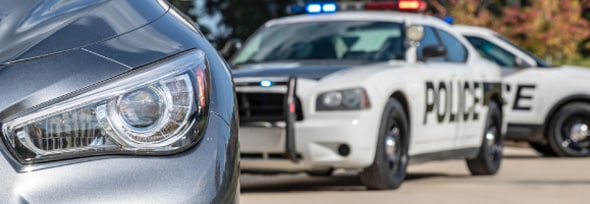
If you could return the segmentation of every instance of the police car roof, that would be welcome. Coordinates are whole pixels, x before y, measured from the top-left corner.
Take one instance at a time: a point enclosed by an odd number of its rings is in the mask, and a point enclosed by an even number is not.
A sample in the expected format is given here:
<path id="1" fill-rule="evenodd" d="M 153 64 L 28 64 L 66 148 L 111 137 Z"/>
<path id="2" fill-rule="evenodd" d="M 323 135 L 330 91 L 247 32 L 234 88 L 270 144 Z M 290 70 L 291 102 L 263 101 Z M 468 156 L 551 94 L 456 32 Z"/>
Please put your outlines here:
<path id="1" fill-rule="evenodd" d="M 358 21 L 375 21 L 398 22 L 404 22 L 408 21 L 418 23 L 426 21 L 437 21 L 446 24 L 441 20 L 437 18 L 421 14 L 410 13 L 406 12 L 384 11 L 346 11 L 342 12 L 322 14 L 306 14 L 286 17 L 275 19 L 269 21 L 264 25 L 267 27 L 277 25 L 290 24 L 308 22 L 316 22 L 339 21 L 353 20 Z"/>
<path id="2" fill-rule="evenodd" d="M 453 29 L 454 29 L 458 32 L 463 35 L 473 34 L 477 34 L 491 36 L 497 35 L 498 34 L 494 31 L 485 27 L 474 26 L 464 25 L 453 25 Z"/>

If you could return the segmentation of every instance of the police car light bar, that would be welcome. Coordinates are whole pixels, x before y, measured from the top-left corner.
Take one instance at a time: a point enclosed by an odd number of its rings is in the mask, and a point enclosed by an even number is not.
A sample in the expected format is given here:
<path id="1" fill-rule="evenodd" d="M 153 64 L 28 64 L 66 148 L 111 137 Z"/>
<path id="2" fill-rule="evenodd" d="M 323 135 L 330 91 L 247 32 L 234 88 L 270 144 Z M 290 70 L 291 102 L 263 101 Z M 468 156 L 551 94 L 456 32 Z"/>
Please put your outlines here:
<path id="1" fill-rule="evenodd" d="M 393 10 L 408 11 L 412 11 L 417 12 L 426 10 L 427 5 L 426 1 L 421 0 L 393 0 L 389 1 L 380 1 L 358 2 L 343 2 L 338 4 L 340 10 L 344 11 L 345 10 Z"/>
<path id="2" fill-rule="evenodd" d="M 391 0 L 369 1 L 363 1 L 341 2 L 337 3 L 333 0 L 313 0 L 305 4 L 298 4 L 290 5 L 287 9 L 289 13 L 294 14 L 298 14 L 305 13 L 309 14 L 332 13 L 339 11 L 364 10 L 395 10 L 413 12 L 417 12 L 424 11 L 427 6 L 426 2 L 422 0 Z"/>

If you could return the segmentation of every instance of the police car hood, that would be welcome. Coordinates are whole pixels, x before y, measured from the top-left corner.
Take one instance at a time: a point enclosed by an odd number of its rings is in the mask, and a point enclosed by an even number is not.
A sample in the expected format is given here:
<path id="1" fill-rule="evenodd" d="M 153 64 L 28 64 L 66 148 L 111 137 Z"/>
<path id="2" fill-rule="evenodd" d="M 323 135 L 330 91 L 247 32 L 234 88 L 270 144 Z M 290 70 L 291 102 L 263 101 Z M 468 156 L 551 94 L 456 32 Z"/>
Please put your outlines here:
<path id="1" fill-rule="evenodd" d="M 368 79 L 372 76 L 381 74 L 381 71 L 385 70 L 389 70 L 393 68 L 401 68 L 407 65 L 405 62 L 397 61 L 386 62 L 376 63 L 364 65 L 354 66 L 328 76 L 322 79 L 321 82 L 325 84 L 348 84 L 358 82 L 362 82 Z"/>
<path id="2" fill-rule="evenodd" d="M 575 77 L 579 78 L 590 79 L 590 68 L 586 67 L 573 66 L 569 65 L 565 65 L 557 68 L 559 69 L 563 72 L 569 77 Z"/>
<path id="3" fill-rule="evenodd" d="M 370 64 L 370 62 L 362 61 L 348 61 L 344 60 L 332 61 L 327 61 L 312 61 L 290 62 L 279 62 L 261 63 L 238 66 L 233 72 L 233 77 L 287 77 L 291 76 L 308 79 L 319 80 L 327 76 L 352 68 L 362 65 Z"/>
<path id="4" fill-rule="evenodd" d="M 104 0 L 0 0 L 0 65 L 29 59 L 71 49 L 106 40 L 133 30 L 147 24 L 161 16 L 168 10 L 168 5 L 155 0 L 138 1 L 134 0 L 118 0 L 114 1 Z"/>

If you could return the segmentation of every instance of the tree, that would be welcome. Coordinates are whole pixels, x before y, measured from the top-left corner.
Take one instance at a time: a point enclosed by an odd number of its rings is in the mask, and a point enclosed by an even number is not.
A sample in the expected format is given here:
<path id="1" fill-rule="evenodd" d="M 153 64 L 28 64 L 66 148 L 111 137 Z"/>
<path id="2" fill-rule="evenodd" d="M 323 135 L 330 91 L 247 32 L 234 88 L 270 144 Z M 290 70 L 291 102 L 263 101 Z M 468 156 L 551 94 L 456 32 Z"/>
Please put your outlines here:
<path id="1" fill-rule="evenodd" d="M 537 55 L 544 56 L 550 59 L 554 59 L 558 62 L 563 62 L 570 59 L 576 58 L 578 54 L 578 44 L 590 36 L 590 25 L 588 21 L 582 17 L 582 8 L 579 0 L 562 0 L 558 1 L 530 1 L 531 5 L 522 8 L 516 7 L 507 7 L 504 11 L 504 17 L 502 20 L 504 27 L 498 30 Z"/>
<path id="2" fill-rule="evenodd" d="M 287 6 L 294 2 L 291 0 L 206 0 L 206 10 L 209 15 L 220 13 L 222 18 L 217 27 L 229 31 L 226 33 L 222 33 L 219 35 L 214 37 L 218 45 L 223 45 L 228 39 L 237 38 L 244 40 L 260 27 L 265 22 L 273 18 L 281 17 L 287 15 L 286 10 Z"/>
<path id="3" fill-rule="evenodd" d="M 167 0 L 173 5 L 180 11 L 191 18 L 194 22 L 195 21 L 197 20 L 197 16 L 191 11 L 195 8 L 194 1 L 190 0 Z"/>
<path id="4" fill-rule="evenodd" d="M 194 11 L 195 7 L 195 1 L 193 0 L 167 0 L 180 11 L 184 14 L 188 16 L 193 22 L 197 22 L 198 17 L 195 13 Z M 200 25 L 199 25 L 201 32 L 202 32 L 206 35 L 210 33 L 210 29 L 204 26 Z"/>
<path id="5" fill-rule="evenodd" d="M 543 56 L 549 59 L 553 59 L 558 63 L 562 63 L 577 58 L 579 54 L 580 47 L 580 43 L 590 37 L 590 26 L 589 21 L 583 18 L 583 10 L 582 5 L 590 6 L 590 0 L 584 0 L 585 2 L 578 0 L 542 1 L 527 1 L 471 0 L 458 0 L 452 7 L 451 12 L 457 23 L 488 27 L 509 38 L 516 43 L 538 55 Z M 494 10 L 502 11 L 496 13 Z"/>
<path id="6" fill-rule="evenodd" d="M 495 13 L 491 10 L 500 10 L 498 7 L 498 1 L 494 2 L 478 0 L 462 0 L 456 2 L 453 6 L 450 13 L 455 19 L 456 23 L 471 25 L 487 27 L 494 29 L 498 28 L 500 23 L 497 19 L 501 18 L 501 13 Z"/>
<path id="7" fill-rule="evenodd" d="M 580 44 L 578 50 L 579 48 L 579 53 L 580 53 L 582 57 L 590 57 L 590 38 L 588 38 L 583 41 Z M 584 0 L 581 2 L 583 10 L 582 17 L 588 21 L 590 21 L 590 0 Z"/>

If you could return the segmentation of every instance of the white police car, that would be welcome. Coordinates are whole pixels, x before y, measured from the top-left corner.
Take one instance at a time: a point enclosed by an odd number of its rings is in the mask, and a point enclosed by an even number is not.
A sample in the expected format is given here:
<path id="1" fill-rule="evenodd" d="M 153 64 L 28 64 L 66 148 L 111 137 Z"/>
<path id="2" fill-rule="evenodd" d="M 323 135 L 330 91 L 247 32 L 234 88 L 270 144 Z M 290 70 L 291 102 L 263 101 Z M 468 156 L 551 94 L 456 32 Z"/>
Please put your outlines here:
<path id="1" fill-rule="evenodd" d="M 465 159 L 473 175 L 491 175 L 498 171 L 502 157 L 503 138 L 501 86 L 501 72 L 498 66 L 480 57 L 468 42 L 443 21 L 424 15 L 395 12 L 355 12 L 292 16 L 269 21 L 251 37 L 232 59 L 240 115 L 241 167 L 243 171 L 256 173 L 307 172 L 313 174 L 330 173 L 332 169 L 342 169 L 360 172 L 362 182 L 371 189 L 391 189 L 399 187 L 404 178 L 408 163 L 447 159 Z M 414 1 L 401 1 L 405 3 L 416 2 L 419 7 L 424 2 Z M 327 5 L 319 5 L 320 10 Z"/>
<path id="2" fill-rule="evenodd" d="M 590 91 L 587 87 L 590 80 L 590 71 L 586 68 L 567 66 L 552 68 L 540 59 L 529 52 L 515 45 L 495 32 L 486 28 L 467 26 L 453 26 L 456 30 L 464 35 L 482 55 L 501 66 L 505 76 L 507 100 L 506 109 L 506 118 L 508 125 L 506 139 L 528 141 L 533 148 L 544 155 L 550 156 L 554 155 L 563 156 L 590 156 Z"/>

